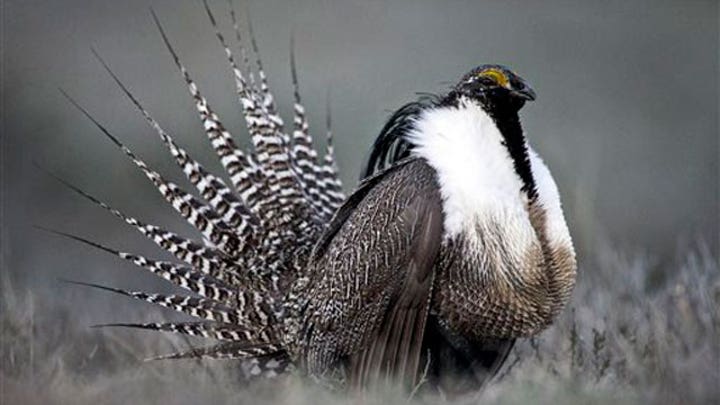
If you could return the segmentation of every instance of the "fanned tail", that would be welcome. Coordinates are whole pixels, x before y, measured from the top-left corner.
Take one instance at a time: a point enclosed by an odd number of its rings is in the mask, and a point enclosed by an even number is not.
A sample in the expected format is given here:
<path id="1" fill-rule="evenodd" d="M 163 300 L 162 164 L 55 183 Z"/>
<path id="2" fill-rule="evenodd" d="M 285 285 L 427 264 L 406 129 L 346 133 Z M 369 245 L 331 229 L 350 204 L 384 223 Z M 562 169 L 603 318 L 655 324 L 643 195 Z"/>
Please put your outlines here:
<path id="1" fill-rule="evenodd" d="M 273 220 L 279 230 L 277 238 L 292 238 L 306 233 L 309 226 L 306 212 L 308 208 L 300 180 L 289 153 L 289 137 L 284 133 L 283 122 L 276 110 L 273 96 L 269 89 L 260 58 L 256 58 L 261 83 L 259 89 L 248 83 L 235 61 L 233 54 L 220 32 L 213 14 L 207 2 L 204 1 L 205 10 L 214 29 L 216 36 L 224 50 L 235 79 L 237 93 L 254 148 L 253 156 L 260 167 L 265 185 L 269 191 L 268 195 L 261 203 L 259 208 L 266 218 Z M 258 54 L 256 40 L 252 31 L 250 36 L 254 52 Z"/>
<path id="2" fill-rule="evenodd" d="M 178 165 L 188 179 L 197 189 L 204 199 L 212 205 L 223 218 L 226 223 L 235 228 L 237 233 L 250 236 L 254 235 L 259 221 L 225 184 L 223 180 L 208 172 L 183 149 L 178 146 L 170 135 L 166 133 L 155 119 L 149 113 L 122 82 L 97 52 L 93 51 L 95 55 L 116 83 L 142 114 L 167 147 Z"/>
<path id="3" fill-rule="evenodd" d="M 204 237 L 220 250 L 229 255 L 234 256 L 244 249 L 246 235 L 240 235 L 233 230 L 213 208 L 181 189 L 173 183 L 165 180 L 160 174 L 150 169 L 146 163 L 140 159 L 127 147 L 123 144 L 101 124 L 85 109 L 69 96 L 65 91 L 61 90 L 64 96 L 88 118 L 103 133 L 117 146 L 125 153 L 156 187 L 166 200 L 170 204 L 192 225 L 201 232 Z"/>
<path id="4" fill-rule="evenodd" d="M 152 17 L 162 39 L 189 92 L 207 138 L 230 179 L 229 183 L 207 170 L 173 139 L 152 116 L 97 51 L 91 50 L 103 67 L 156 133 L 188 180 L 197 190 L 197 196 L 184 190 L 153 169 L 75 100 L 63 93 L 153 184 L 169 205 L 200 233 L 203 242 L 197 242 L 127 215 L 63 180 L 57 178 L 71 189 L 125 222 L 185 264 L 157 260 L 107 247 L 97 242 L 64 232 L 50 231 L 119 257 L 185 290 L 185 294 L 158 294 L 116 288 L 82 281 L 74 283 L 122 295 L 179 312 L 195 319 L 191 321 L 105 324 L 97 327 L 123 327 L 181 334 L 217 340 L 217 345 L 155 357 L 151 359 L 210 358 L 238 359 L 247 377 L 278 375 L 292 367 L 288 347 L 293 338 L 285 325 L 295 298 L 289 295 L 289 286 L 305 276 L 313 247 L 344 198 L 336 166 L 330 126 L 329 107 L 325 149 L 322 155 L 315 149 L 305 109 L 301 102 L 294 45 L 291 38 L 290 69 L 293 87 L 293 127 L 289 135 L 280 116 L 259 55 L 259 47 L 249 17 L 247 23 L 249 43 L 255 58 L 256 81 L 231 0 L 230 14 L 243 68 L 239 67 L 208 3 L 204 0 L 203 6 L 230 67 L 242 113 L 252 144 L 251 150 L 243 150 L 200 91 L 170 40 L 156 13 L 151 10 Z"/>
<path id="5" fill-rule="evenodd" d="M 259 167 L 245 155 L 241 148 L 236 145 L 233 139 L 207 101 L 201 94 L 198 87 L 191 78 L 188 71 L 181 62 L 179 56 L 172 46 L 156 14 L 152 12 L 153 19 L 167 48 L 171 55 L 175 64 L 180 71 L 193 99 L 208 138 L 226 170 L 238 192 L 247 206 L 257 214 L 260 210 L 258 203 L 262 196 L 267 191 L 257 186 L 264 186 L 263 182 L 257 182 L 263 178 Z"/>

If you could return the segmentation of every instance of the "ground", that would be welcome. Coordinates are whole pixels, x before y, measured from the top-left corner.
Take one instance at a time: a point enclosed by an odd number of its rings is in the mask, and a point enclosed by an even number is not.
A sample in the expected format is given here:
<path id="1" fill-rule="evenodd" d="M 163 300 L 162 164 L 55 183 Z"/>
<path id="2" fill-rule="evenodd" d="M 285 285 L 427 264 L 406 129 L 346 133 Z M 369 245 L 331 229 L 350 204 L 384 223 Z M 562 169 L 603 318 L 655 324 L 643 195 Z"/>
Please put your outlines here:
<path id="1" fill-rule="evenodd" d="M 674 263 L 658 266 L 644 256 L 618 253 L 619 249 L 603 248 L 590 260 L 581 260 L 578 284 L 571 303 L 557 322 L 542 334 L 518 345 L 499 376 L 480 398 L 482 403 L 513 404 L 518 403 L 664 403 L 710 403 L 720 398 L 720 277 L 717 260 L 701 245 L 679 257 Z M 2 341 L 2 400 L 8 403 L 161 403 L 270 403 L 293 404 L 340 403 L 352 401 L 295 378 L 282 383 L 269 382 L 247 386 L 238 385 L 238 375 L 232 363 L 220 361 L 178 361 L 144 362 L 143 357 L 196 343 L 170 336 L 138 331 L 88 328 L 87 320 L 77 320 L 58 296 L 55 303 L 34 296 L 32 291 L 16 291 L 7 279 L 3 282 Z M 396 391 L 369 394 L 367 402 L 402 403 L 409 400 Z M 477 398 L 449 400 L 441 397 L 416 395 L 409 402 L 424 403 L 477 403 Z M 140 312 L 148 309 L 141 303 L 136 303 Z"/>

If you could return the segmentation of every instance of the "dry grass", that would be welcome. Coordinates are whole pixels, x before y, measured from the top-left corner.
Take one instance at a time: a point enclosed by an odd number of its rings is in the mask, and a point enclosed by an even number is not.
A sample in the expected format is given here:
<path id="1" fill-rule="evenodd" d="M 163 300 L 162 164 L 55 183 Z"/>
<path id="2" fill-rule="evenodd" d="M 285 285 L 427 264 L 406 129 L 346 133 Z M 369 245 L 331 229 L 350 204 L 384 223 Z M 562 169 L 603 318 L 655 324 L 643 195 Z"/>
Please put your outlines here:
<path id="1" fill-rule="evenodd" d="M 538 337 L 518 345 L 498 379 L 482 396 L 482 403 L 711 403 L 720 400 L 720 279 L 717 260 L 700 247 L 673 264 L 658 268 L 641 257 L 625 257 L 607 249 L 590 264 L 583 264 L 573 302 L 556 325 Z M 246 387 L 239 385 L 237 371 L 228 362 L 143 362 L 141 357 L 188 343 L 172 337 L 160 339 L 147 333 L 89 329 L 78 324 L 58 302 L 36 303 L 32 292 L 16 292 L 5 279 L 3 283 L 1 350 L 2 403 L 158 403 L 163 400 L 172 403 L 353 403 L 294 378 L 283 383 L 261 384 Z M 409 403 L 397 392 L 372 394 L 369 403 Z M 443 398 L 421 397 L 410 400 L 419 403 L 436 403 Z M 469 398 L 456 403 L 477 402 L 477 398 Z"/>

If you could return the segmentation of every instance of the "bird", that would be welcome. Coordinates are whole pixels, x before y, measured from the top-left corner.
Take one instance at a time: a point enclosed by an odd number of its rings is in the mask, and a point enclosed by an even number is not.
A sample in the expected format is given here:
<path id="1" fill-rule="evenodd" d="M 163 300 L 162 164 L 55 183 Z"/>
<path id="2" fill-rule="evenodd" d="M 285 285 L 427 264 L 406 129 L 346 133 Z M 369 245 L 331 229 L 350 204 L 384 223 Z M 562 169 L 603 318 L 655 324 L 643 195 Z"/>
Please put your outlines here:
<path id="1" fill-rule="evenodd" d="M 237 360 L 246 379 L 279 378 L 294 372 L 351 389 L 364 389 L 384 381 L 397 381 L 409 388 L 418 385 L 425 370 L 429 386 L 449 392 L 478 391 L 497 372 L 518 338 L 533 336 L 549 326 L 568 300 L 575 281 L 576 259 L 557 189 L 548 168 L 527 142 L 517 112 L 536 96 L 528 83 L 503 65 L 482 65 L 466 74 L 446 95 L 424 96 L 393 113 L 372 145 L 362 178 L 352 193 L 345 195 L 334 155 L 329 107 L 324 151 L 317 150 L 300 96 L 293 45 L 289 56 L 294 98 L 292 129 L 285 127 L 269 85 L 249 18 L 247 27 L 254 68 L 233 7 L 229 9 L 240 57 L 235 56 L 206 0 L 202 4 L 228 63 L 252 145 L 249 151 L 239 146 L 182 63 L 155 11 L 150 11 L 163 42 L 189 91 L 206 135 L 231 182 L 207 170 L 162 127 L 96 49 L 93 54 L 162 141 L 197 194 L 186 191 L 153 169 L 66 91 L 60 90 L 154 185 L 169 205 L 197 230 L 200 240 L 185 237 L 128 215 L 59 176 L 51 174 L 76 193 L 111 213 L 178 259 L 166 261 L 126 252 L 65 231 L 51 231 L 126 260 L 187 291 L 182 294 L 161 294 L 122 289 L 78 280 L 68 282 L 120 294 L 191 316 L 193 321 L 101 324 L 95 326 L 135 328 L 203 337 L 216 342 L 208 346 L 151 357 L 155 359 L 212 358 Z"/>
<path id="2" fill-rule="evenodd" d="M 372 147 L 362 183 L 338 210 L 314 250 L 308 280 L 300 287 L 303 311 L 296 316 L 300 358 L 311 375 L 340 374 L 352 386 L 362 387 L 389 380 L 405 381 L 410 387 L 418 383 L 425 363 L 430 383 L 452 393 L 483 385 L 500 367 L 517 338 L 532 336 L 549 326 L 567 302 L 575 282 L 576 260 L 572 242 L 562 211 L 557 187 L 546 165 L 528 144 L 518 116 L 521 108 L 537 96 L 528 83 L 505 66 L 484 64 L 470 71 L 444 96 L 427 96 L 406 105 L 392 115 Z"/>

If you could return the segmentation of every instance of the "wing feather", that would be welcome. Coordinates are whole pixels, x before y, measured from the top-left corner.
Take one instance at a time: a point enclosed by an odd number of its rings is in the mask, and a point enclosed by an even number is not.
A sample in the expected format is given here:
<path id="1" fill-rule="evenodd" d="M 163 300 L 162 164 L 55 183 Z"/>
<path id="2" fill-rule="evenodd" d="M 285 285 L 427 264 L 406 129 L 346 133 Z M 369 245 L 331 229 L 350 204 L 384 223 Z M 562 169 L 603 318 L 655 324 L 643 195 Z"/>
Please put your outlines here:
<path id="1" fill-rule="evenodd" d="M 337 212 L 324 237 L 316 247 L 313 264 L 317 270 L 311 284 L 303 329 L 306 336 L 304 352 L 306 365 L 311 373 L 321 375 L 346 360 L 348 383 L 359 387 L 397 379 L 413 385 L 418 376 L 421 350 L 432 289 L 434 265 L 442 240 L 442 205 L 434 171 L 421 159 L 410 159 L 366 180 Z"/>
<path id="2" fill-rule="evenodd" d="M 371 340 L 370 346 L 353 356 L 360 357 L 360 361 L 351 360 L 352 368 L 350 374 L 353 385 L 360 387 L 398 380 L 414 386 L 417 382 L 419 362 L 432 287 L 434 261 L 439 249 L 442 232 L 442 219 L 440 207 L 425 193 L 420 193 L 411 204 L 406 207 L 400 218 L 410 239 L 406 253 L 409 257 L 405 270 L 405 278 L 402 282 L 397 298 L 388 305 L 387 312 L 378 331 L 378 337 Z"/>

